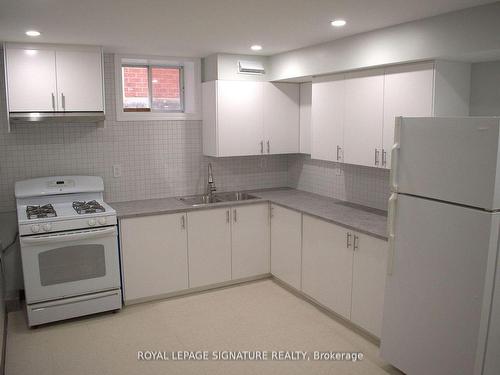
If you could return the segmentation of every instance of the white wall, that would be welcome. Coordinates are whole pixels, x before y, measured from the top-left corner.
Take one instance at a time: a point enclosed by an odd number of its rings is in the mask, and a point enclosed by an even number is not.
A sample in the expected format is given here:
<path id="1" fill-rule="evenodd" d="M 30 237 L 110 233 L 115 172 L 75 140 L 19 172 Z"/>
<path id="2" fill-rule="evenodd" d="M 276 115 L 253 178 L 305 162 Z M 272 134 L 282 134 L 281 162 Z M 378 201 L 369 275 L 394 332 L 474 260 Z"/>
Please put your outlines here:
<path id="1" fill-rule="evenodd" d="M 271 68 L 271 80 L 278 80 L 352 70 L 381 65 L 413 61 L 435 59 L 444 59 L 470 61 L 482 61 L 500 58 L 500 45 L 498 37 L 500 33 L 500 1 L 489 5 L 459 11 L 361 34 L 318 45 L 279 54 L 270 57 Z"/>
<path id="2" fill-rule="evenodd" d="M 256 55 L 244 55 L 226 54 L 218 53 L 204 58 L 202 61 L 203 81 L 220 80 L 236 80 L 259 81 L 269 81 L 271 68 L 269 60 L 269 57 Z M 249 74 L 242 74 L 238 72 L 238 60 L 249 61 L 257 61 L 262 63 L 266 72 L 264 75 Z"/>
<path id="3" fill-rule="evenodd" d="M 491 61 L 493 62 L 488 62 L 472 64 L 471 73 L 471 86 L 470 109 L 471 116 L 500 116 L 500 61 Z"/>

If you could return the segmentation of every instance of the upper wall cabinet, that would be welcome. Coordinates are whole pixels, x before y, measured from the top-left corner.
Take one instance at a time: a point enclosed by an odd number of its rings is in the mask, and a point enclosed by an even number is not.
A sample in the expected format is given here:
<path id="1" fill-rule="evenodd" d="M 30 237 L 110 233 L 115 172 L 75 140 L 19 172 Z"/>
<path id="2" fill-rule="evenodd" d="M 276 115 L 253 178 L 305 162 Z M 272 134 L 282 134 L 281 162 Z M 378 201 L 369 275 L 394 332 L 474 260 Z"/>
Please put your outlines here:
<path id="1" fill-rule="evenodd" d="M 380 146 L 382 142 L 383 95 L 384 91 L 384 70 L 376 69 L 347 74 L 345 78 L 344 121 L 344 162 L 351 164 L 373 166 L 379 165 L 380 152 Z"/>
<path id="2" fill-rule="evenodd" d="M 8 100 L 8 112 L 100 112 L 104 111 L 103 94 L 102 55 L 101 47 L 72 47 L 68 46 L 12 44 L 8 43 L 5 48 L 5 54 Z"/>
<path id="3" fill-rule="evenodd" d="M 374 167 L 390 168 L 390 156 L 394 138 L 395 116 L 466 116 L 469 112 L 470 64 L 438 61 L 394 66 L 383 69 L 375 69 L 334 76 L 317 78 L 313 82 L 312 88 L 311 131 L 311 154 L 313 158 Z"/>
<path id="4" fill-rule="evenodd" d="M 299 152 L 299 85 L 288 83 L 276 83 L 248 81 L 227 81 L 217 80 L 203 83 L 203 151 L 205 155 L 218 157 L 231 156 L 295 153 Z"/>

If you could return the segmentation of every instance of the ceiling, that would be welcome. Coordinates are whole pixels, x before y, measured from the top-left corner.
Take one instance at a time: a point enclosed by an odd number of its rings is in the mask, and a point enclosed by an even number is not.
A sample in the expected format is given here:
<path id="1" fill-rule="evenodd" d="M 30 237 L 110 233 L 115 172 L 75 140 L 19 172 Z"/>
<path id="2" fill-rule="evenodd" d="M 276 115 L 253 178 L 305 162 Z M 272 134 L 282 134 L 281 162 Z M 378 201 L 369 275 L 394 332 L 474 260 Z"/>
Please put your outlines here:
<path id="1" fill-rule="evenodd" d="M 106 51 L 153 54 L 176 56 L 206 56 L 216 52 L 256 54 L 248 48 L 253 44 L 261 44 L 264 48 L 259 54 L 270 55 L 332 40 L 362 32 L 465 8 L 495 2 L 490 0 L 23 0 L 0 0 L 0 41 L 31 41 L 53 43 L 104 45 Z M 345 18 L 349 24 L 339 29 L 330 26 L 329 21 L 335 18 Z M 33 38 L 25 36 L 24 31 L 34 29 L 42 33 L 41 37 Z"/>

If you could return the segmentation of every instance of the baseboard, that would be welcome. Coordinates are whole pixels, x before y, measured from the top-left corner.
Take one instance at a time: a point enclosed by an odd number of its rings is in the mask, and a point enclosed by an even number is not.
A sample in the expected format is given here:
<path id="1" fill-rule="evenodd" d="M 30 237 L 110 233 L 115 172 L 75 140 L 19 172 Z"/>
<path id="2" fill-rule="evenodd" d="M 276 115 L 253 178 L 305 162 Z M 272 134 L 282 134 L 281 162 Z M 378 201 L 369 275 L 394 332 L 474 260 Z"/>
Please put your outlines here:
<path id="1" fill-rule="evenodd" d="M 369 341 L 378 346 L 380 346 L 380 338 L 360 327 L 351 321 L 343 317 L 337 313 L 322 304 L 313 298 L 291 286 L 285 282 L 273 275 L 272 280 L 277 284 L 296 296 L 311 304 L 331 318 L 335 320 L 343 325 L 347 328 L 357 333 L 365 338 Z"/>
<path id="2" fill-rule="evenodd" d="M 272 278 L 271 274 L 264 274 L 260 275 L 254 276 L 233 280 L 231 280 L 219 283 L 193 288 L 186 289 L 170 293 L 163 294 L 128 300 L 123 302 L 125 306 L 126 306 L 159 300 L 167 299 L 205 292 L 215 289 L 221 289 L 227 287 L 231 287 L 242 284 L 259 280 Z"/>

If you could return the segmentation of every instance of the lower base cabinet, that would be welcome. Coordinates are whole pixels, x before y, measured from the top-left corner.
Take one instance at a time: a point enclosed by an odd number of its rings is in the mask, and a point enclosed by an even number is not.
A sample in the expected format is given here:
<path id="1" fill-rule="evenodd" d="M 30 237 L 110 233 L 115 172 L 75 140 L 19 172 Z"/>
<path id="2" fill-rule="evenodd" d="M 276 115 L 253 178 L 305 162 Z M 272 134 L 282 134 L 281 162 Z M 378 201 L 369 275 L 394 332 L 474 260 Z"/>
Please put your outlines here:
<path id="1" fill-rule="evenodd" d="M 387 260 L 387 242 L 379 239 L 346 229 L 337 225 L 303 214 L 302 282 L 302 291 L 336 313 L 358 325 L 375 336 L 380 337 L 381 331 Z"/>
<path id="2" fill-rule="evenodd" d="M 232 251 L 232 280 L 267 274 L 270 272 L 270 226 L 269 203 L 264 204 L 259 204 L 235 206 L 232 209 L 232 223 L 231 227 Z"/>
<path id="3" fill-rule="evenodd" d="M 187 232 L 186 227 L 186 213 L 160 215 L 130 218 L 120 220 L 120 234 L 123 276 L 123 289 L 125 302 L 138 299 L 147 299 L 182 290 L 188 288 Z"/>
<path id="4" fill-rule="evenodd" d="M 322 304 L 347 319 L 351 318 L 352 271 L 353 265 L 353 250 L 346 248 L 347 236 L 347 231 L 343 228 L 330 223 L 304 214 L 303 219 L 302 278 L 302 291 Z"/>
<path id="5" fill-rule="evenodd" d="M 387 266 L 388 242 L 356 232 L 357 240 L 356 249 L 354 253 L 352 298 L 351 319 L 355 324 L 360 326 L 376 336 L 381 338 L 381 333 Z"/>
<path id="6" fill-rule="evenodd" d="M 271 273 L 279 279 L 295 288 L 300 290 L 301 284 L 301 253 L 302 231 L 302 214 L 298 212 L 273 204 L 271 207 Z"/>
<path id="7" fill-rule="evenodd" d="M 188 212 L 187 216 L 188 236 L 189 251 L 188 252 L 189 274 L 189 287 L 194 288 L 223 282 L 231 280 L 231 208 L 219 208 Z"/>

